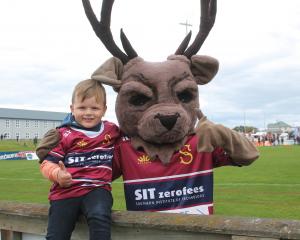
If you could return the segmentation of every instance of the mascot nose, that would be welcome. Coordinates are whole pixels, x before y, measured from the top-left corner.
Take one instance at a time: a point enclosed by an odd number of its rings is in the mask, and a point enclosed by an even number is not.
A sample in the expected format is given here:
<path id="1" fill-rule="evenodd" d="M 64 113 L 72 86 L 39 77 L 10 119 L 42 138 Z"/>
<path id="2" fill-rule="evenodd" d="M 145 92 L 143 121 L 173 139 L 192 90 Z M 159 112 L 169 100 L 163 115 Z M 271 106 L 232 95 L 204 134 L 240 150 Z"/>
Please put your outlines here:
<path id="1" fill-rule="evenodd" d="M 155 115 L 154 119 L 158 118 L 163 126 L 169 130 L 171 130 L 174 126 L 176 123 L 178 117 L 180 117 L 180 115 L 181 114 L 177 113 L 170 115 L 163 115 L 159 113 Z"/>

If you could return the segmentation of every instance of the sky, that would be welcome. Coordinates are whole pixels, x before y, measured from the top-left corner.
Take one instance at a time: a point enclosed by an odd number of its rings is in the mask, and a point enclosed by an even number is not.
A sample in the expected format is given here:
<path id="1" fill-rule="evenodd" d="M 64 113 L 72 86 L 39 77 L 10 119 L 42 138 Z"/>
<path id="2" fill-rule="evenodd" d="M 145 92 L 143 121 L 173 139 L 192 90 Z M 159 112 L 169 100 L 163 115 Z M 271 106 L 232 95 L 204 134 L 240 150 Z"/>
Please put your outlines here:
<path id="1" fill-rule="evenodd" d="M 211 56 L 218 59 L 220 63 L 219 72 L 209 84 L 199 87 L 200 106 L 204 114 L 212 121 L 230 127 L 245 125 L 266 128 L 268 124 L 283 121 L 292 126 L 300 126 L 300 0 L 219 0 L 216 21 L 214 26 L 198 54 Z M 8 108 L 68 112 L 73 88 L 79 81 L 89 78 L 93 71 L 111 56 L 94 33 L 86 17 L 80 0 L 0 0 L 0 108 Z M 148 61 L 164 61 L 169 55 L 173 54 L 186 34 L 186 27 L 180 24 L 187 21 L 192 26 L 187 29 L 193 31 L 192 40 L 198 31 L 200 20 L 200 0 L 153 0 L 149 1 L 133 0 L 115 0 L 112 13 L 111 29 L 116 42 L 120 48 L 119 32 L 122 27 L 140 57 Z M 114 108 L 116 94 L 110 87 L 106 87 L 108 98 L 108 109 L 105 118 L 116 123 Z M 99 17 L 102 0 L 91 0 L 95 13 Z"/>

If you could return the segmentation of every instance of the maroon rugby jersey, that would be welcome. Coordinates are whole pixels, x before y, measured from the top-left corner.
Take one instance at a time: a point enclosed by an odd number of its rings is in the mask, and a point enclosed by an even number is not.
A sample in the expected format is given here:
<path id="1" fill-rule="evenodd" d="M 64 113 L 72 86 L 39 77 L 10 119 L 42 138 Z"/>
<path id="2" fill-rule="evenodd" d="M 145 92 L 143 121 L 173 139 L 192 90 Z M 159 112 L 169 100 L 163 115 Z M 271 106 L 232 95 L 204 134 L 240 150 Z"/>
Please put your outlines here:
<path id="1" fill-rule="evenodd" d="M 169 164 L 163 165 L 159 159 L 152 161 L 149 158 L 143 151 L 138 151 L 133 148 L 129 139 L 125 137 L 115 146 L 115 156 L 113 169 L 114 171 L 114 179 L 123 174 L 125 196 L 126 200 L 127 210 L 138 211 L 157 211 L 192 214 L 203 214 L 208 215 L 213 213 L 213 168 L 218 166 L 231 165 L 228 157 L 222 148 L 217 148 L 211 153 L 201 153 L 197 152 L 197 136 L 195 135 L 189 137 L 184 146 L 177 152 L 173 155 Z"/>
<path id="2" fill-rule="evenodd" d="M 72 185 L 67 188 L 62 188 L 55 182 L 50 189 L 49 200 L 55 200 L 81 196 L 96 188 L 104 188 L 111 191 L 112 171 L 112 165 L 114 145 L 119 135 L 118 127 L 114 124 L 103 120 L 100 131 L 96 132 L 92 131 L 88 131 L 71 127 L 63 127 L 59 129 L 61 140 L 59 144 L 47 154 L 46 160 L 56 163 L 63 161 L 68 171 L 72 176 Z"/>

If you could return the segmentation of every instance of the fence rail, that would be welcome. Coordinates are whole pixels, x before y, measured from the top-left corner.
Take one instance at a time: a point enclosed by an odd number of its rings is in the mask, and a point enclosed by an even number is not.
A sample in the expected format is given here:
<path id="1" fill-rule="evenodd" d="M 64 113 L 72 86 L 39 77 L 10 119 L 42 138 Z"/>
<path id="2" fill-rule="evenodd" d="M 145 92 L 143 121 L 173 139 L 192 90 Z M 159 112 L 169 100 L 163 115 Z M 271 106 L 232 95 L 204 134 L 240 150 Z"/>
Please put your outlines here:
<path id="1" fill-rule="evenodd" d="M 296 220 L 265 219 L 259 218 L 226 217 L 222 216 L 204 216 L 163 213 L 130 212 L 128 211 L 113 211 L 112 240 L 120 239 L 125 240 L 134 239 L 149 240 L 176 239 L 193 240 L 266 240 L 300 239 L 300 221 Z M 6 202 L 0 202 L 0 220 L 1 240 L 43 240 L 46 232 L 48 206 L 41 204 L 29 204 Z M 75 230 L 72 236 L 72 240 L 83 240 L 88 239 L 88 230 L 84 219 L 82 217 L 78 222 Z"/>

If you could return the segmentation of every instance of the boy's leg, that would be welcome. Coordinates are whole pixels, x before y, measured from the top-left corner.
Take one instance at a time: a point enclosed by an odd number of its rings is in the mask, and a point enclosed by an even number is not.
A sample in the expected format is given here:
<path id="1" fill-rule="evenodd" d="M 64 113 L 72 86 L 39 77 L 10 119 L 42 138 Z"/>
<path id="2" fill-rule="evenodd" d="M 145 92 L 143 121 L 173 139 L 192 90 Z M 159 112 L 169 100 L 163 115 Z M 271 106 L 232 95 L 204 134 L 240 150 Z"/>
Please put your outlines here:
<path id="1" fill-rule="evenodd" d="M 85 216 L 87 220 L 88 226 L 89 226 L 90 240 L 111 240 L 111 210 L 113 202 L 111 192 L 104 189 L 99 188 L 92 191 L 84 196 L 82 203 L 82 212 Z"/>
<path id="2" fill-rule="evenodd" d="M 73 231 L 80 212 L 80 198 L 70 198 L 68 199 L 50 201 L 50 205 L 48 219 L 48 226 L 46 238 L 48 240 L 69 240 Z"/>

